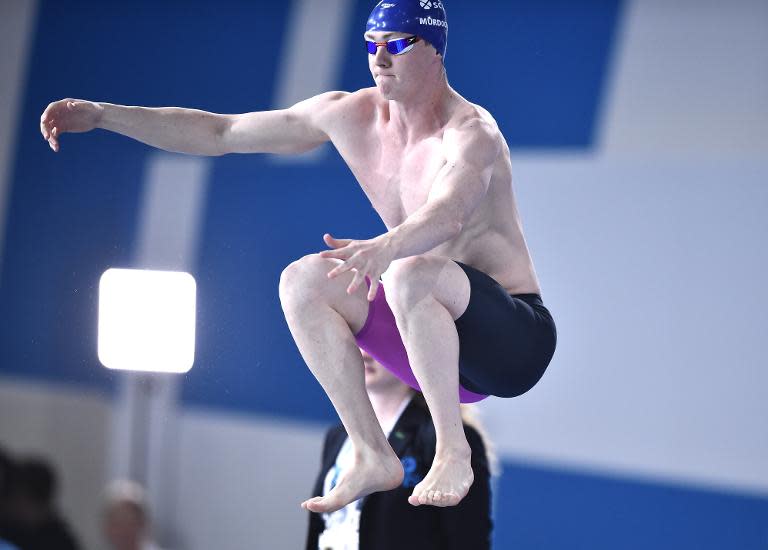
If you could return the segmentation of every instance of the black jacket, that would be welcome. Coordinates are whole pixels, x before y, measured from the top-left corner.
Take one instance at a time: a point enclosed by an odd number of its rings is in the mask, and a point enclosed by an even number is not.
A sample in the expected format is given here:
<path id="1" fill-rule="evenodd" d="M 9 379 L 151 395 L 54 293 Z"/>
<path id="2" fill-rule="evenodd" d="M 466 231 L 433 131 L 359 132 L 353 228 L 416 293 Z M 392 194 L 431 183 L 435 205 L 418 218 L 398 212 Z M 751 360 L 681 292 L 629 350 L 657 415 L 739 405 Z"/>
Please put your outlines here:
<path id="1" fill-rule="evenodd" d="M 16 546 L 21 550 L 79 550 L 79 545 L 68 525 L 56 515 L 52 515 L 49 519 L 34 527 L 23 527 L 15 525 L 7 525 L 0 527 L 0 539 L 6 540 Z"/>
<path id="2" fill-rule="evenodd" d="M 464 428 L 472 453 L 471 463 L 474 475 L 474 482 L 466 497 L 455 507 L 413 506 L 406 501 L 417 482 L 424 478 L 432 463 L 435 452 L 435 429 L 428 411 L 411 400 L 389 435 L 389 442 L 398 457 L 411 464 L 415 461 L 415 475 L 406 473 L 403 485 L 391 491 L 374 493 L 364 498 L 361 510 L 359 530 L 359 550 L 454 550 L 483 550 L 490 549 L 492 526 L 489 470 L 484 446 L 478 432 L 465 424 Z M 326 474 L 333 465 L 347 435 L 341 424 L 326 433 L 320 472 L 312 495 L 321 495 Z M 320 514 L 310 512 L 306 550 L 317 550 L 319 536 L 326 526 Z"/>

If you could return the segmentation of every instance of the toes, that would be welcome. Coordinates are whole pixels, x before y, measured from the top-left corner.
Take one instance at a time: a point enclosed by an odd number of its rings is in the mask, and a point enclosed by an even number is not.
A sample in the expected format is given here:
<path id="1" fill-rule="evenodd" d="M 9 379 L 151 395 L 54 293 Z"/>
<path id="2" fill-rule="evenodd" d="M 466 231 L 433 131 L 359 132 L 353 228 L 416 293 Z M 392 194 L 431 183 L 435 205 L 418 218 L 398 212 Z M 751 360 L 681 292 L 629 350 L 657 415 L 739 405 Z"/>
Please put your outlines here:
<path id="1" fill-rule="evenodd" d="M 443 507 L 454 506 L 458 504 L 463 498 L 454 492 L 443 492 L 439 490 L 431 490 L 417 491 L 417 487 L 408 498 L 408 502 L 413 506 L 428 505 Z"/>
<path id="2" fill-rule="evenodd" d="M 457 494 L 453 493 L 449 493 L 444 495 L 443 506 L 454 506 L 458 504 L 461 499 Z"/>
<path id="3" fill-rule="evenodd" d="M 318 512 L 322 508 L 324 503 L 323 501 L 323 497 L 314 497 L 309 499 L 302 504 L 302 507 L 306 509 L 314 512 Z"/>
<path id="4" fill-rule="evenodd" d="M 418 506 L 423 504 L 422 499 L 423 494 L 422 487 L 422 483 L 418 483 L 414 488 L 411 494 L 408 498 L 409 503 L 414 506 Z"/>
<path id="5" fill-rule="evenodd" d="M 455 493 L 444 493 L 438 490 L 430 490 L 417 494 L 415 492 L 408 498 L 408 502 L 414 506 L 425 505 L 429 505 L 443 507 L 455 506 L 461 501 L 461 497 Z"/>

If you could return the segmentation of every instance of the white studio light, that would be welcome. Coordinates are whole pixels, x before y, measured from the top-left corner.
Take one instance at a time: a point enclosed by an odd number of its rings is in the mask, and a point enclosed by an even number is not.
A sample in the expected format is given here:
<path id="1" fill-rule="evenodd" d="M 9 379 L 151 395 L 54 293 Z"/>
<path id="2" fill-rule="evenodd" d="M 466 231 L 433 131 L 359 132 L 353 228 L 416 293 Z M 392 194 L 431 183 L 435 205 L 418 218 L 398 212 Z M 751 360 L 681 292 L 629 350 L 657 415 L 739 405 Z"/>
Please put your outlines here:
<path id="1" fill-rule="evenodd" d="M 126 370 L 173 373 L 184 373 L 190 370 L 194 361 L 196 310 L 196 281 L 189 273 L 179 272 L 110 268 L 101 277 L 99 287 L 98 344 L 98 358 L 106 368 Z"/>

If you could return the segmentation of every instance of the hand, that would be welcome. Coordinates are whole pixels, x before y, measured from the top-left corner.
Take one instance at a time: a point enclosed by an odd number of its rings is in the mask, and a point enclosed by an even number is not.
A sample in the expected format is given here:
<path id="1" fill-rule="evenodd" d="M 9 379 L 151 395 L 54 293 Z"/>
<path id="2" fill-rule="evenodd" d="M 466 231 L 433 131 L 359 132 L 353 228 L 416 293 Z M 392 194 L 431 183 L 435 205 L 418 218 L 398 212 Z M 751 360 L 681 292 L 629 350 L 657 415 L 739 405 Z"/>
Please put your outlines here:
<path id="1" fill-rule="evenodd" d="M 332 270 L 327 274 L 330 279 L 350 270 L 356 271 L 354 277 L 347 290 L 347 294 L 351 294 L 364 282 L 366 275 L 370 280 L 370 285 L 367 297 L 368 301 L 374 301 L 379 284 L 380 276 L 384 273 L 395 258 L 395 254 L 385 235 L 380 236 L 373 239 L 358 241 L 350 239 L 337 239 L 326 233 L 323 238 L 326 244 L 335 250 L 327 250 L 320 253 L 320 257 L 341 259 L 345 262 Z"/>
<path id="2" fill-rule="evenodd" d="M 96 127 L 102 115 L 103 107 L 93 102 L 67 98 L 49 104 L 41 116 L 40 129 L 43 136 L 56 153 L 59 149 L 59 137 L 62 133 L 69 132 L 77 133 L 90 131 Z"/>

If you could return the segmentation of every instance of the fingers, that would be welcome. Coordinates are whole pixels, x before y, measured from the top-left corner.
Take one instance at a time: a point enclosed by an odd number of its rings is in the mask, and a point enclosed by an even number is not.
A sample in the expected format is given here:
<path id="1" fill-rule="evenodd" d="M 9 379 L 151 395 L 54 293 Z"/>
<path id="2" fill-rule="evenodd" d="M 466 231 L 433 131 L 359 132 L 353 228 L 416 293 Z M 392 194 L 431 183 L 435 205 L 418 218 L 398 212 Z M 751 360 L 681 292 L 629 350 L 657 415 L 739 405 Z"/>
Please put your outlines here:
<path id="1" fill-rule="evenodd" d="M 40 130 L 43 137 L 48 142 L 51 149 L 57 152 L 59 149 L 59 136 L 61 132 L 61 121 L 66 118 L 66 113 L 62 113 L 62 110 L 73 110 L 77 105 L 71 100 L 59 100 L 48 105 L 41 116 L 40 125 Z"/>
<path id="2" fill-rule="evenodd" d="M 342 248 L 343 249 L 321 251 L 319 254 L 321 258 L 331 258 L 345 260 L 352 255 L 352 251 Z"/>
<path id="3" fill-rule="evenodd" d="M 59 148 L 58 137 L 58 128 L 54 126 L 50 133 L 50 138 L 48 139 L 49 145 L 54 152 L 58 152 Z"/>
<path id="4" fill-rule="evenodd" d="M 41 123 L 41 130 L 43 133 L 44 138 L 48 141 L 50 148 L 56 152 L 59 150 L 58 135 L 58 128 L 54 126 L 50 131 Z"/>
<path id="5" fill-rule="evenodd" d="M 48 117 L 48 115 L 44 113 L 41 117 L 40 125 L 40 129 L 43 136 L 46 140 L 50 139 L 50 133 L 51 129 L 52 119 Z"/>
<path id="6" fill-rule="evenodd" d="M 51 131 L 55 121 L 54 117 L 57 111 L 57 107 L 60 102 L 53 102 L 48 105 L 42 114 L 40 120 L 40 126 L 43 136 L 47 141 L 51 135 Z"/>
<path id="7" fill-rule="evenodd" d="M 328 250 L 320 252 L 320 256 L 324 258 L 331 258 L 345 260 L 352 256 L 355 251 L 349 245 L 354 241 L 351 239 L 334 239 L 331 235 L 326 233 L 323 238 L 327 245 L 336 250 Z"/>
<path id="8" fill-rule="evenodd" d="M 49 145 L 54 151 L 58 151 L 59 147 L 58 141 L 59 131 L 55 120 L 48 118 L 45 114 L 41 117 L 40 128 L 41 132 L 45 140 L 48 141 Z"/>
<path id="9" fill-rule="evenodd" d="M 341 274 L 347 272 L 355 267 L 349 262 L 345 262 L 332 269 L 328 274 L 328 278 L 334 278 Z"/>
<path id="10" fill-rule="evenodd" d="M 354 271 L 354 276 L 352 281 L 347 289 L 347 294 L 353 294 L 364 280 L 364 274 L 359 271 Z"/>
<path id="11" fill-rule="evenodd" d="M 377 292 L 378 287 L 380 283 L 378 277 L 370 277 L 370 285 L 367 296 L 368 301 L 371 302 L 375 299 Z"/>
<path id="12" fill-rule="evenodd" d="M 368 277 L 370 283 L 366 297 L 369 302 L 374 301 L 377 294 L 377 291 L 380 284 L 379 277 L 372 273 L 366 273 L 364 270 L 354 269 L 354 276 L 350 284 L 347 289 L 347 294 L 353 294 L 364 282 Z"/>
<path id="13" fill-rule="evenodd" d="M 323 238 L 326 243 L 333 248 L 338 248 L 346 246 L 353 241 L 350 239 L 337 239 L 333 238 L 330 234 L 326 233 Z"/>
<path id="14" fill-rule="evenodd" d="M 366 297 L 369 302 L 375 299 L 380 282 L 378 277 L 374 273 L 370 273 L 365 270 L 353 267 L 348 262 L 338 266 L 328 273 L 328 278 L 334 278 L 343 273 L 350 271 L 354 273 L 353 279 L 347 288 L 347 294 L 353 294 L 368 276 L 371 282 Z"/>

